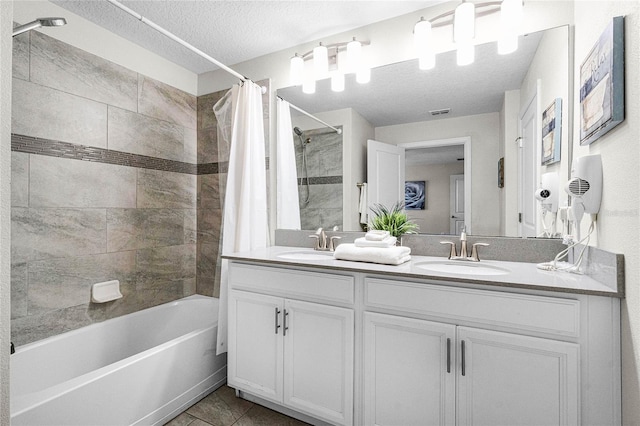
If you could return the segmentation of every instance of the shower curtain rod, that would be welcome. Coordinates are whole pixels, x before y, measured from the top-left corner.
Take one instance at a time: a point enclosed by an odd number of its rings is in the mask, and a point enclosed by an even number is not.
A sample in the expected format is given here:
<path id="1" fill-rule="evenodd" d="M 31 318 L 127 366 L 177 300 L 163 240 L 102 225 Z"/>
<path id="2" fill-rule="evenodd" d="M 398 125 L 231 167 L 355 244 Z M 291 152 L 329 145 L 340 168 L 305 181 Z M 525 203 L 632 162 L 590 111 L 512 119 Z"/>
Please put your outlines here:
<path id="1" fill-rule="evenodd" d="M 168 31 L 158 25 L 152 21 L 144 17 L 126 6 L 115 0 L 107 0 L 108 2 L 124 11 L 164 35 L 192 51 L 207 60 L 216 65 L 220 68 L 238 78 L 243 82 L 250 81 L 250 79 L 237 72 L 210 56 Z M 266 93 L 266 87 L 262 86 L 262 90 L 263 94 Z"/>
<path id="2" fill-rule="evenodd" d="M 290 107 L 315 120 L 316 121 L 333 130 L 338 134 L 342 134 L 342 130 L 330 125 L 324 121 L 320 119 L 300 108 L 290 103 L 289 102 Z M 281 96 L 277 96 L 280 100 L 285 101 Z"/>

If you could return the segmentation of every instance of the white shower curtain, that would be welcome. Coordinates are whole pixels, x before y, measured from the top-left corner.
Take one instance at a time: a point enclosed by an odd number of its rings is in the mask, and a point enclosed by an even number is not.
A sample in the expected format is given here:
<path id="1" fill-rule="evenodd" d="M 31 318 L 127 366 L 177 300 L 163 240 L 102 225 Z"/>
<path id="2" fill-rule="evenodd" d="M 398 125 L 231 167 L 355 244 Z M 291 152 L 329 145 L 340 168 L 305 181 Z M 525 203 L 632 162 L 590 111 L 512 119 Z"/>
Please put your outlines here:
<path id="1" fill-rule="evenodd" d="M 278 98 L 277 103 L 277 144 L 276 148 L 277 180 L 277 228 L 286 229 L 301 229 L 297 176 L 292 121 L 291 123 L 290 105 L 288 102 Z"/>
<path id="2" fill-rule="evenodd" d="M 240 87 L 236 86 L 216 104 L 214 108 L 222 134 L 229 143 L 229 161 L 224 206 L 222 233 L 222 253 L 227 254 L 267 247 L 268 241 L 268 232 L 265 149 L 261 87 L 248 80 Z M 220 305 L 218 320 L 217 354 L 227 352 L 228 302 L 228 262 L 224 259 L 221 266 Z"/>

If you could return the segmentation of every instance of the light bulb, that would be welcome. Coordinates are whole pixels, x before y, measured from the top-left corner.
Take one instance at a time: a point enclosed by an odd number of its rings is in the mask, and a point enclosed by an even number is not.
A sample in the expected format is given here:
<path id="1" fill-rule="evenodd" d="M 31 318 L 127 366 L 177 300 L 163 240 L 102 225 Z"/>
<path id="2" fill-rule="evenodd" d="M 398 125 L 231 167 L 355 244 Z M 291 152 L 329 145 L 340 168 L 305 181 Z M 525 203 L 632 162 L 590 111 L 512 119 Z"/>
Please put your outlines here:
<path id="1" fill-rule="evenodd" d="M 475 56 L 475 49 L 474 45 L 470 42 L 466 43 L 467 42 L 457 43 L 457 52 L 456 56 L 457 60 L 457 65 L 461 66 L 468 65 L 474 62 Z"/>
<path id="2" fill-rule="evenodd" d="M 365 84 L 370 82 L 371 76 L 371 68 L 365 65 L 361 65 L 356 72 L 356 79 L 357 83 L 361 84 Z"/>
<path id="3" fill-rule="evenodd" d="M 501 26 L 504 28 L 508 28 L 516 30 L 520 27 L 523 17 L 523 7 L 522 0 L 503 0 L 500 9 L 501 17 L 500 15 Z"/>
<path id="4" fill-rule="evenodd" d="M 454 42 L 461 42 L 473 40 L 475 33 L 475 5 L 470 2 L 463 2 L 455 9 L 454 16 Z"/>
<path id="5" fill-rule="evenodd" d="M 315 78 L 319 80 L 327 77 L 328 73 L 328 49 L 320 43 L 321 44 L 313 49 L 313 63 Z"/>
<path id="6" fill-rule="evenodd" d="M 517 50 L 518 46 L 518 36 L 514 35 L 502 34 L 498 40 L 498 54 L 505 55 L 513 52 Z"/>
<path id="7" fill-rule="evenodd" d="M 311 94 L 315 93 L 316 87 L 316 80 L 314 74 L 314 67 L 310 60 L 305 63 L 305 68 L 303 77 L 302 88 L 303 93 L 307 94 Z"/>
<path id="8" fill-rule="evenodd" d="M 422 52 L 422 54 L 418 56 L 419 64 L 419 70 L 429 70 L 434 68 L 436 62 L 435 53 L 430 48 Z"/>
<path id="9" fill-rule="evenodd" d="M 305 75 L 305 77 L 302 84 L 302 89 L 303 93 L 308 94 L 314 94 L 316 90 L 316 82 L 315 78 L 311 75 Z"/>
<path id="10" fill-rule="evenodd" d="M 422 51 L 430 46 L 431 41 L 432 27 L 431 23 L 422 18 L 419 22 L 415 24 L 414 29 L 414 47 L 416 51 L 417 56 L 420 56 Z"/>
<path id="11" fill-rule="evenodd" d="M 296 86 L 302 84 L 304 71 L 304 59 L 296 54 L 290 60 L 290 84 Z"/>
<path id="12" fill-rule="evenodd" d="M 352 73 L 357 71 L 360 65 L 361 58 L 362 54 L 362 44 L 354 38 L 352 41 L 347 44 L 347 66 L 348 72 Z"/>
<path id="13" fill-rule="evenodd" d="M 522 21 L 522 0 L 504 0 L 501 5 L 500 18 L 500 35 L 498 41 L 498 54 L 507 54 L 517 50 L 518 44 L 518 34 Z"/>
<path id="14" fill-rule="evenodd" d="M 331 72 L 331 90 L 334 92 L 340 92 L 344 91 L 345 87 L 345 76 L 339 70 L 335 70 Z"/>

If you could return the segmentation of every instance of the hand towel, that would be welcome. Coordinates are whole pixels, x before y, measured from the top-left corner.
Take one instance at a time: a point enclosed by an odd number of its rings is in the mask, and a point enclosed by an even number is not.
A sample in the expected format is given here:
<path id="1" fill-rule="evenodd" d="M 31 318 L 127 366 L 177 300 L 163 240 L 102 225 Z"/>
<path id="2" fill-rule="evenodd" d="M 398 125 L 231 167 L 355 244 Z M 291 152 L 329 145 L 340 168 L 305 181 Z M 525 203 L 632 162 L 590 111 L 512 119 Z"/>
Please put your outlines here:
<path id="1" fill-rule="evenodd" d="M 360 219 L 360 223 L 365 225 L 368 223 L 367 210 L 368 212 L 367 193 L 367 183 L 362 183 L 360 187 L 360 193 L 359 206 L 358 210 Z"/>
<path id="2" fill-rule="evenodd" d="M 365 238 L 370 241 L 380 241 L 390 236 L 390 235 L 389 231 L 383 230 L 371 230 L 366 233 Z"/>
<path id="3" fill-rule="evenodd" d="M 376 241 L 368 240 L 364 237 L 358 238 L 354 241 L 355 247 L 392 247 L 396 245 L 397 238 L 392 236 L 388 236 L 388 237 L 380 241 Z"/>
<path id="4" fill-rule="evenodd" d="M 338 246 L 334 253 L 334 258 L 340 260 L 345 260 L 366 262 L 393 265 L 399 265 L 411 259 L 410 252 L 410 247 L 398 246 L 382 248 L 378 247 L 356 247 L 355 244 L 343 243 Z"/>

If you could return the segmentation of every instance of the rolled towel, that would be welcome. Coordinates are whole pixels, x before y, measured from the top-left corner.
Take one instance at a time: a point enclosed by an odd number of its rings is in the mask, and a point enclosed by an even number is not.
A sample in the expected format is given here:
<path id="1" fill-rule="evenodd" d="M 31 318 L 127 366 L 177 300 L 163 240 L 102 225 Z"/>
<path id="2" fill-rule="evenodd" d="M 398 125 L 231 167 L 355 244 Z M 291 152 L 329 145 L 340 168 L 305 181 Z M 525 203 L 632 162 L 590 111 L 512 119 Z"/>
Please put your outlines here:
<path id="1" fill-rule="evenodd" d="M 355 246 L 360 247 L 392 247 L 396 245 L 397 238 L 392 236 L 388 236 L 388 237 L 380 241 L 376 241 L 368 240 L 364 237 L 358 238 L 354 241 Z"/>
<path id="2" fill-rule="evenodd" d="M 384 264 L 395 265 L 399 265 L 412 259 L 410 255 L 411 251 L 409 247 L 398 246 L 381 248 L 382 247 L 356 247 L 355 244 L 343 243 L 338 246 L 334 253 L 334 258 L 340 260 L 346 260 Z"/>
<path id="3" fill-rule="evenodd" d="M 390 236 L 390 235 L 389 231 L 383 230 L 371 230 L 366 233 L 365 238 L 370 241 L 381 241 Z"/>

